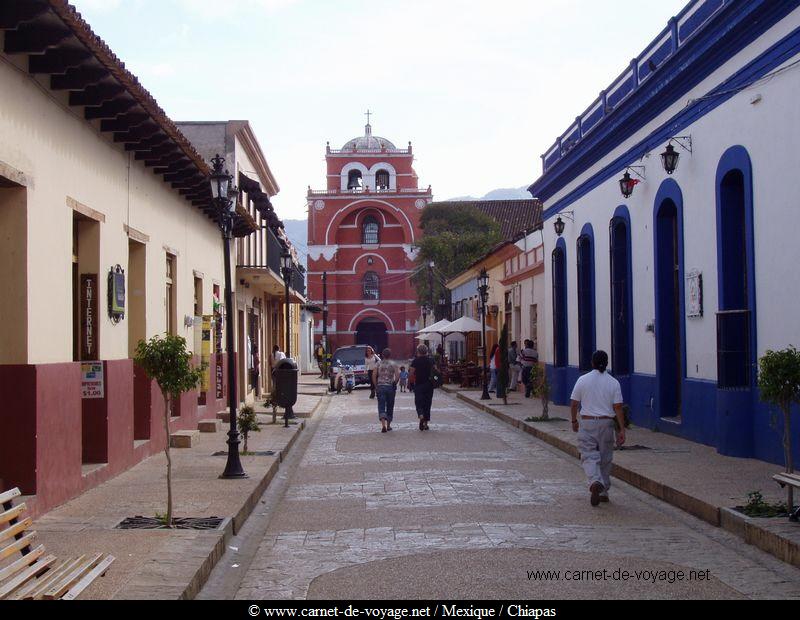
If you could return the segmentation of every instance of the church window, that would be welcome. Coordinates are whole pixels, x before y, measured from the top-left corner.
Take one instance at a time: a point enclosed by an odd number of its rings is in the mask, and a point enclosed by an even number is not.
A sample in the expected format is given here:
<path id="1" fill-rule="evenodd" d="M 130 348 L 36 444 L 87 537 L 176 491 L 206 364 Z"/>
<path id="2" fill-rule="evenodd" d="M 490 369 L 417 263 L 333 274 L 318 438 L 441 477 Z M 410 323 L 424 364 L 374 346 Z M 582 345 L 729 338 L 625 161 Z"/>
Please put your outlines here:
<path id="1" fill-rule="evenodd" d="M 388 190 L 390 187 L 390 176 L 388 171 L 382 169 L 377 171 L 375 176 L 376 182 L 376 188 L 379 190 Z"/>
<path id="2" fill-rule="evenodd" d="M 377 245 L 379 242 L 379 226 L 377 220 L 372 216 L 367 216 L 364 220 L 362 226 L 362 244 L 369 245 Z"/>
<path id="3" fill-rule="evenodd" d="M 362 283 L 363 283 L 363 299 L 373 300 L 377 300 L 380 298 L 379 289 L 379 281 L 378 276 L 374 271 L 369 271 L 364 275 Z"/>

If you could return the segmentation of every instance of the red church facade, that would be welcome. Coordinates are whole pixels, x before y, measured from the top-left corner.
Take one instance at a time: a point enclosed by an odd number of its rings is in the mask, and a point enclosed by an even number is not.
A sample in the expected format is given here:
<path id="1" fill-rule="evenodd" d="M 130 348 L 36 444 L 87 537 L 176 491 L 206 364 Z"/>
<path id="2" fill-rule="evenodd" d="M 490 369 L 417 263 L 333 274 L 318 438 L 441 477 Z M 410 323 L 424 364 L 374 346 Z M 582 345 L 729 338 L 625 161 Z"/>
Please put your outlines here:
<path id="1" fill-rule="evenodd" d="M 415 267 L 416 243 L 420 236 L 419 220 L 422 211 L 432 199 L 430 187 L 420 190 L 414 169 L 412 147 L 398 149 L 389 140 L 373 135 L 368 122 L 364 135 L 349 141 L 339 150 L 326 148 L 327 178 L 326 189 L 308 191 L 308 297 L 321 307 L 323 300 L 323 274 L 327 275 L 328 349 L 333 352 L 337 347 L 354 344 L 368 344 L 379 350 L 390 346 L 396 359 L 412 357 L 419 314 L 415 290 L 411 282 Z M 314 342 L 322 341 L 322 315 L 318 314 L 315 319 Z"/>

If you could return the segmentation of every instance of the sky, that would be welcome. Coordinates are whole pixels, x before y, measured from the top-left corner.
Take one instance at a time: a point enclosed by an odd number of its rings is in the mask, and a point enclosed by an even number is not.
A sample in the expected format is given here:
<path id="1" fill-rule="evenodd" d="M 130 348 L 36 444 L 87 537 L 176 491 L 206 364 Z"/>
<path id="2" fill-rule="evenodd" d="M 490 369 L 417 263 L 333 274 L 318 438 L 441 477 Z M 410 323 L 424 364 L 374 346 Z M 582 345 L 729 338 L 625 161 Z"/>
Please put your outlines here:
<path id="1" fill-rule="evenodd" d="M 272 201 L 281 219 L 305 219 L 307 187 L 325 188 L 325 141 L 335 148 L 363 133 L 368 108 L 374 135 L 385 137 L 402 149 L 411 141 L 421 188 L 431 184 L 435 200 L 471 195 L 479 197 L 494 189 L 529 185 L 542 173 L 540 156 L 649 43 L 685 5 L 687 0 L 492 0 L 73 0 L 73 4 L 174 120 L 249 120 L 281 189 Z"/>

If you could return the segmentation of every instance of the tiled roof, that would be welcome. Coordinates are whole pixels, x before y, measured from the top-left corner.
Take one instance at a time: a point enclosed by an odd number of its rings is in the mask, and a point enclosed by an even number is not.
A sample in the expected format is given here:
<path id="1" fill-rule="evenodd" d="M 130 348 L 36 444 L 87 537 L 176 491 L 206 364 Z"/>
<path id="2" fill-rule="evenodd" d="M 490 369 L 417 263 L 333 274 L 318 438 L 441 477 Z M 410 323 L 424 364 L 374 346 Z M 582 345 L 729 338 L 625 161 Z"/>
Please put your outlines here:
<path id="1" fill-rule="evenodd" d="M 521 200 L 485 200 L 463 201 L 450 201 L 434 202 L 429 205 L 446 206 L 453 206 L 468 205 L 474 207 L 500 224 L 501 233 L 505 241 L 513 241 L 520 237 L 524 231 L 528 232 L 542 228 L 542 205 L 540 201 L 531 199 L 523 199 Z"/>

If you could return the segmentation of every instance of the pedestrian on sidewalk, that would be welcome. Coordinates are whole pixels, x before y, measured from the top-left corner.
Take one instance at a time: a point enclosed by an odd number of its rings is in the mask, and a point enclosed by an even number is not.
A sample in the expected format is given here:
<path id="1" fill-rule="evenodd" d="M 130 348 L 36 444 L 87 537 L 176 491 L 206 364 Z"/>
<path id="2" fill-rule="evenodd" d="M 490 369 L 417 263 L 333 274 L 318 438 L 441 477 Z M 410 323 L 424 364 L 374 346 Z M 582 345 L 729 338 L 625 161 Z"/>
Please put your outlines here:
<path id="1" fill-rule="evenodd" d="M 415 359 L 411 363 L 409 368 L 410 374 L 410 378 L 414 385 L 414 394 L 415 406 L 419 420 L 419 431 L 428 430 L 428 424 L 430 420 L 432 400 L 434 387 L 430 377 L 434 365 L 434 361 L 429 355 L 427 345 L 421 344 L 417 347 Z"/>
<path id="2" fill-rule="evenodd" d="M 513 392 L 516 391 L 521 367 L 518 358 L 519 354 L 517 342 L 516 341 L 512 341 L 508 350 L 509 373 L 510 379 L 509 392 Z"/>
<path id="3" fill-rule="evenodd" d="M 532 339 L 525 339 L 524 346 L 519 356 L 521 365 L 522 377 L 522 381 L 525 386 L 525 397 L 530 399 L 533 389 L 532 372 L 534 365 L 538 364 L 538 352 L 534 348 Z"/>
<path id="4" fill-rule="evenodd" d="M 489 356 L 489 363 L 490 379 L 488 388 L 488 392 L 496 392 L 498 373 L 500 360 L 499 345 L 496 343 L 492 345 Z"/>
<path id="5" fill-rule="evenodd" d="M 391 431 L 391 423 L 393 419 L 393 412 L 397 387 L 400 376 L 400 370 L 391 358 L 391 350 L 387 348 L 382 351 L 382 358 L 377 364 L 375 368 L 372 372 L 372 379 L 377 391 L 378 410 L 379 420 L 381 424 L 381 432 Z"/>
<path id="6" fill-rule="evenodd" d="M 376 387 L 373 378 L 373 372 L 380 361 L 380 359 L 371 346 L 367 346 L 365 353 L 365 366 L 370 384 L 370 394 L 369 398 L 371 399 L 375 398 L 376 392 Z"/>
<path id="7" fill-rule="evenodd" d="M 606 372 L 609 357 L 605 351 L 599 350 L 592 354 L 592 371 L 580 377 L 576 382 L 571 397 L 571 411 L 572 431 L 578 433 L 578 446 L 581 456 L 582 465 L 588 479 L 591 505 L 596 506 L 601 502 L 608 502 L 608 491 L 611 485 L 610 476 L 615 438 L 614 417 L 618 419 L 617 445 L 622 446 L 625 441 L 625 425 L 622 394 L 619 381 Z"/>
<path id="8" fill-rule="evenodd" d="M 407 391 L 408 380 L 409 374 L 405 367 L 406 366 L 400 366 L 400 377 L 399 379 L 400 391 L 403 392 Z"/>

